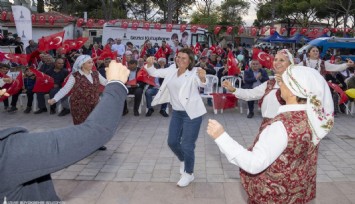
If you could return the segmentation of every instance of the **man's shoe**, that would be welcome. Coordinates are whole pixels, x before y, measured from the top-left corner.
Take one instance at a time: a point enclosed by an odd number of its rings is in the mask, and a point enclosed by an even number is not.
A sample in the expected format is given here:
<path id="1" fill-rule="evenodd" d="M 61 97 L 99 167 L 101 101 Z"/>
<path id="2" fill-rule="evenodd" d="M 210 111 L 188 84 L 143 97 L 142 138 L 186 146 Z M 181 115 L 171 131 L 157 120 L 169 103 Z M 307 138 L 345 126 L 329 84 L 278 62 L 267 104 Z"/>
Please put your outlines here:
<path id="1" fill-rule="evenodd" d="M 163 117 L 169 117 L 169 116 L 166 112 L 165 110 L 160 110 L 159 114 L 160 113 Z"/>
<path id="2" fill-rule="evenodd" d="M 122 116 L 124 116 L 128 114 L 128 110 L 126 109 L 124 110 L 123 111 Z"/>
<path id="3" fill-rule="evenodd" d="M 30 114 L 31 108 L 32 107 L 27 107 L 24 111 L 24 113 L 28 114 L 29 112 Z"/>
<path id="4" fill-rule="evenodd" d="M 139 114 L 138 110 L 134 110 L 134 116 L 139 116 Z"/>
<path id="5" fill-rule="evenodd" d="M 70 110 L 65 108 L 63 108 L 63 110 L 57 115 L 61 117 L 62 116 L 64 116 L 70 113 Z"/>
<path id="6" fill-rule="evenodd" d="M 181 177 L 177 184 L 180 187 L 185 187 L 189 185 L 194 179 L 194 175 L 193 174 L 189 174 L 185 172 L 181 175 Z"/>
<path id="7" fill-rule="evenodd" d="M 254 115 L 253 111 L 252 113 L 251 111 L 247 116 L 247 118 L 252 118 Z"/>
<path id="8" fill-rule="evenodd" d="M 108 149 L 104 146 L 101 147 L 97 150 L 104 151 Z"/>
<path id="9" fill-rule="evenodd" d="M 56 110 L 54 109 L 50 109 L 50 113 L 51 115 L 56 113 Z"/>
<path id="10" fill-rule="evenodd" d="M 147 114 L 146 112 L 146 117 L 150 117 L 154 111 L 154 109 L 150 108 L 149 107 Z"/>
<path id="11" fill-rule="evenodd" d="M 9 107 L 7 106 L 6 107 L 5 105 L 4 110 L 6 113 L 9 109 Z"/>
<path id="12" fill-rule="evenodd" d="M 11 107 L 8 111 L 8 113 L 15 113 L 18 109 L 15 107 Z"/>
<path id="13" fill-rule="evenodd" d="M 40 109 L 36 111 L 35 110 L 34 114 L 40 114 L 44 112 L 47 112 L 47 109 Z"/>

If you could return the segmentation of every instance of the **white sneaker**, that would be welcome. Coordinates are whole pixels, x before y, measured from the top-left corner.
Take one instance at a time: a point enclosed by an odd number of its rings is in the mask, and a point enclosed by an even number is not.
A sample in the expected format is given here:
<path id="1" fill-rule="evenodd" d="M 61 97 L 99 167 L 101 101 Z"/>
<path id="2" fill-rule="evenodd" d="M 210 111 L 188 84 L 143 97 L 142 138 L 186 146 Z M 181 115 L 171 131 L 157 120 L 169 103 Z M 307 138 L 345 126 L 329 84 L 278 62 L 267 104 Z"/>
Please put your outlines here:
<path id="1" fill-rule="evenodd" d="M 185 171 L 184 169 L 185 167 L 184 162 L 180 162 L 180 172 L 181 176 Z"/>
<path id="2" fill-rule="evenodd" d="M 194 179 L 194 175 L 192 173 L 191 175 L 185 172 L 184 172 L 181 177 L 177 184 L 180 187 L 185 187 L 189 185 Z"/>

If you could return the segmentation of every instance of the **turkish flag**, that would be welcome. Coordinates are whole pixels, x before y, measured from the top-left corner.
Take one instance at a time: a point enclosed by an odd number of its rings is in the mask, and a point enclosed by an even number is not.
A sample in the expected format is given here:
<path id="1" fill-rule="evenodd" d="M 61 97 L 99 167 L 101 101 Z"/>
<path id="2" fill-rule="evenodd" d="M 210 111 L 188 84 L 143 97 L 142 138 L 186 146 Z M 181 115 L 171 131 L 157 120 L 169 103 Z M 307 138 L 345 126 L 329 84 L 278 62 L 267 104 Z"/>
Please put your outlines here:
<path id="1" fill-rule="evenodd" d="M 54 16 L 49 16 L 48 20 L 51 25 L 55 25 L 54 24 L 55 19 Z"/>
<path id="2" fill-rule="evenodd" d="M 306 28 L 302 28 L 300 32 L 300 34 L 304 34 L 303 35 L 309 30 Z"/>
<path id="3" fill-rule="evenodd" d="M 271 28 L 270 29 L 270 35 L 273 35 L 275 33 L 276 29 L 277 28 L 273 27 Z"/>
<path id="4" fill-rule="evenodd" d="M 166 31 L 168 32 L 172 32 L 173 25 L 171 24 L 166 24 Z"/>
<path id="5" fill-rule="evenodd" d="M 201 54 L 200 58 L 201 57 L 207 57 L 208 49 L 209 48 L 205 48 Z"/>
<path id="6" fill-rule="evenodd" d="M 31 17 L 32 23 L 36 23 L 36 15 L 35 14 L 31 14 Z"/>
<path id="7" fill-rule="evenodd" d="M 233 51 L 229 51 L 228 55 L 228 59 L 227 64 L 229 68 L 228 71 L 228 75 L 233 76 L 240 74 L 240 71 L 241 73 L 239 66 L 238 68 L 237 62 L 232 52 Z"/>
<path id="8" fill-rule="evenodd" d="M 40 61 L 40 51 L 39 53 L 38 49 L 36 50 L 30 54 L 29 59 L 29 61 L 28 59 L 30 65 L 36 64 L 37 65 L 38 65 L 38 61 Z"/>
<path id="9" fill-rule="evenodd" d="M 79 18 L 77 21 L 76 25 L 78 26 L 76 27 L 81 27 L 83 25 L 84 21 L 84 19 L 83 18 Z"/>
<path id="10" fill-rule="evenodd" d="M 153 86 L 156 86 L 155 82 L 155 78 L 150 76 L 147 72 L 143 66 L 139 71 L 138 71 L 136 80 L 139 81 L 140 81 Z"/>
<path id="11" fill-rule="evenodd" d="M 155 23 L 154 25 L 154 29 L 162 30 L 161 29 L 161 23 Z"/>
<path id="12" fill-rule="evenodd" d="M 24 86 L 23 79 L 22 71 L 21 70 L 19 74 L 16 78 L 11 84 L 7 90 L 7 92 L 10 96 L 16 94 L 21 90 L 22 90 L 23 86 Z M 0 98 L 0 102 L 8 98 L 8 96 L 3 96 L 1 97 Z"/>
<path id="13" fill-rule="evenodd" d="M 200 42 L 197 42 L 193 50 L 195 54 L 198 54 L 200 52 L 201 46 L 199 43 Z"/>
<path id="14" fill-rule="evenodd" d="M 126 82 L 126 85 L 135 86 L 137 85 L 137 80 L 136 79 L 132 79 L 132 80 Z"/>
<path id="15" fill-rule="evenodd" d="M 214 30 L 214 34 L 217 35 L 220 31 L 221 30 L 221 26 L 215 26 Z"/>
<path id="16" fill-rule="evenodd" d="M 285 31 L 286 33 L 286 28 L 284 27 L 283 26 L 280 30 L 280 34 L 282 35 Z"/>
<path id="17" fill-rule="evenodd" d="M 344 32 L 345 30 L 345 33 L 350 33 L 351 32 L 351 28 L 345 28 Z"/>
<path id="18" fill-rule="evenodd" d="M 123 64 L 121 65 L 127 66 L 127 62 L 126 55 L 123 55 L 121 63 Z"/>
<path id="19" fill-rule="evenodd" d="M 227 109 L 234 108 L 236 107 L 237 99 L 234 94 L 230 93 L 214 93 L 210 94 L 213 96 L 213 102 L 214 108 L 218 110 L 221 109 Z"/>
<path id="20" fill-rule="evenodd" d="M 291 36 L 295 35 L 296 31 L 297 33 L 297 28 L 291 28 L 290 33 Z"/>
<path id="21" fill-rule="evenodd" d="M 137 30 L 138 26 L 139 26 L 139 22 L 138 21 L 134 21 L 133 20 L 131 29 L 133 30 Z"/>
<path id="22" fill-rule="evenodd" d="M 8 53 L 4 53 L 4 57 L 14 63 L 19 64 L 26 66 L 28 65 L 29 57 L 29 55 L 25 54 L 16 54 Z"/>
<path id="23" fill-rule="evenodd" d="M 115 23 L 119 21 L 116 19 L 111 20 L 107 21 L 110 23 L 108 24 L 117 24 Z"/>
<path id="24" fill-rule="evenodd" d="M 332 88 L 335 92 L 339 94 L 340 98 L 338 102 L 339 105 L 347 102 L 348 100 L 348 98 L 346 94 L 339 86 L 339 85 L 329 82 L 327 82 L 330 88 Z"/>
<path id="25" fill-rule="evenodd" d="M 261 35 L 265 35 L 266 29 L 266 27 L 262 27 L 261 31 Z"/>
<path id="26" fill-rule="evenodd" d="M 86 25 L 87 27 L 91 28 L 93 25 L 94 24 L 94 20 L 92 19 L 88 19 Z"/>
<path id="27" fill-rule="evenodd" d="M 219 46 L 217 46 L 216 49 L 216 54 L 220 56 L 224 53 L 224 50 Z"/>
<path id="28" fill-rule="evenodd" d="M 38 40 L 39 44 L 39 51 L 46 51 L 50 50 L 57 49 L 62 46 L 62 44 L 64 36 L 65 31 L 61 31 L 63 32 L 56 33 L 42 38 Z"/>
<path id="29" fill-rule="evenodd" d="M 87 37 L 80 37 L 76 39 L 76 48 L 77 50 L 82 48 L 86 42 L 89 38 Z"/>
<path id="30" fill-rule="evenodd" d="M 146 44 L 144 44 L 142 49 L 141 50 L 140 54 L 140 58 L 144 58 L 144 57 L 146 54 L 147 47 Z"/>
<path id="31" fill-rule="evenodd" d="M 338 31 L 338 29 L 336 28 L 334 28 L 330 31 L 333 33 L 337 33 Z"/>
<path id="32" fill-rule="evenodd" d="M 91 56 L 94 60 L 95 64 L 97 60 L 98 59 L 94 59 L 94 58 L 99 57 L 102 53 L 104 51 L 99 48 L 96 50 L 93 48 L 92 47 L 91 54 L 92 52 Z"/>
<path id="33" fill-rule="evenodd" d="M 233 30 L 233 26 L 227 26 L 226 34 L 230 35 L 231 34 Z"/>
<path id="34" fill-rule="evenodd" d="M 240 36 L 243 32 L 244 33 L 245 28 L 242 26 L 240 27 L 239 28 L 238 33 Z"/>
<path id="35" fill-rule="evenodd" d="M 122 20 L 121 24 L 121 28 L 127 29 L 128 27 L 128 21 L 126 20 Z"/>
<path id="36" fill-rule="evenodd" d="M 190 27 L 191 33 L 196 33 L 198 28 L 198 26 L 196 25 L 191 25 L 191 29 Z"/>
<path id="37" fill-rule="evenodd" d="M 44 74 L 44 73 L 37 70 L 33 68 L 30 68 L 30 71 L 33 72 L 36 77 L 35 83 L 32 91 L 35 93 L 48 93 L 54 86 L 54 79 L 48 75 Z"/>
<path id="38" fill-rule="evenodd" d="M 180 32 L 184 32 L 186 30 L 187 26 L 186 24 L 181 24 L 180 27 Z"/>
<path id="39" fill-rule="evenodd" d="M 116 60 L 117 58 L 117 52 L 113 51 L 113 52 L 109 49 L 104 49 L 99 58 L 99 60 L 103 60 L 107 58 L 109 58 L 113 60 Z"/>
<path id="40" fill-rule="evenodd" d="M 148 22 L 144 22 L 143 25 L 143 29 L 145 30 L 149 30 L 150 28 L 150 23 Z"/>
<path id="41" fill-rule="evenodd" d="M 155 56 L 156 59 L 163 58 L 167 57 L 166 56 L 164 50 L 163 51 L 162 47 L 160 47 L 157 52 L 156 52 L 154 56 Z"/>
<path id="42" fill-rule="evenodd" d="M 257 29 L 254 27 L 252 27 L 251 30 L 251 36 L 256 36 L 257 33 Z"/>
<path id="43" fill-rule="evenodd" d="M 70 39 L 70 40 L 68 39 L 64 41 L 63 44 L 63 48 L 67 51 L 76 50 L 77 44 L 76 45 L 76 40 Z"/>
<path id="44" fill-rule="evenodd" d="M 105 24 L 105 20 L 101 19 L 99 21 L 98 19 L 98 23 L 101 27 L 102 26 Z"/>
<path id="45" fill-rule="evenodd" d="M 46 22 L 45 16 L 44 15 L 40 15 L 39 18 L 39 23 L 41 24 L 45 24 Z"/>
<path id="46" fill-rule="evenodd" d="M 2 21 L 6 21 L 7 17 L 7 11 L 2 11 L 1 16 L 2 14 Z"/>
<path id="47" fill-rule="evenodd" d="M 216 53 L 216 47 L 213 43 L 212 46 L 208 49 L 212 51 L 212 53 Z"/>
<path id="48" fill-rule="evenodd" d="M 257 59 L 263 67 L 270 69 L 274 68 L 273 67 L 273 61 L 274 57 L 271 56 L 263 51 L 259 51 L 257 55 Z M 254 52 L 253 55 L 254 57 Z"/>
<path id="49" fill-rule="evenodd" d="M 323 30 L 323 34 L 326 34 L 330 31 L 329 28 L 324 28 Z"/>

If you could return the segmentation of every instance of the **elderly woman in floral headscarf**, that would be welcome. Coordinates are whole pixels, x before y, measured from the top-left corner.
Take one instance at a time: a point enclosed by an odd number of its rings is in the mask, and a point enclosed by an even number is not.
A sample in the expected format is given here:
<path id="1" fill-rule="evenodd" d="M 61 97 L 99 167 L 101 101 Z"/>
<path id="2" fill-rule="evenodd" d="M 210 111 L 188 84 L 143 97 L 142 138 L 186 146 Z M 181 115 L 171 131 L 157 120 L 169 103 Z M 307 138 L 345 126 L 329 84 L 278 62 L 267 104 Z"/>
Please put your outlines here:
<path id="1" fill-rule="evenodd" d="M 227 90 L 231 92 L 238 98 L 247 101 L 252 101 L 259 100 L 259 106 L 261 107 L 261 111 L 263 119 L 261 127 L 270 120 L 274 118 L 277 114 L 278 108 L 285 103 L 280 94 L 280 90 L 278 85 L 275 79 L 271 79 L 264 82 L 257 86 L 252 89 L 248 89 L 236 88 L 227 80 L 222 82 L 222 86 L 226 88 Z M 290 65 L 294 65 L 294 60 L 292 55 L 287 49 L 283 49 L 278 51 L 274 58 L 273 65 L 273 69 L 276 75 L 281 75 Z"/>
<path id="2" fill-rule="evenodd" d="M 289 66 L 279 79 L 277 80 L 281 90 L 281 96 L 286 101 L 286 105 L 281 106 L 278 111 L 278 115 L 261 129 L 250 149 L 246 149 L 233 139 L 224 131 L 223 126 L 214 120 L 210 120 L 207 129 L 208 134 L 212 137 L 230 162 L 241 167 L 241 178 L 242 184 L 248 195 L 249 203 L 307 203 L 316 197 L 316 182 L 317 160 L 319 144 L 320 140 L 330 131 L 333 126 L 334 120 L 334 113 L 332 97 L 328 86 L 325 80 L 317 70 L 302 66 Z"/>
<path id="3" fill-rule="evenodd" d="M 76 60 L 73 66 L 72 74 L 69 76 L 68 80 L 65 85 L 52 99 L 48 100 L 48 104 L 54 104 L 71 91 L 70 103 L 71 111 L 73 119 L 74 125 L 78 125 L 85 121 L 98 102 L 99 100 L 99 88 L 100 84 L 104 86 L 106 85 L 107 81 L 104 77 L 101 76 L 98 71 L 94 71 L 92 70 L 94 63 L 92 59 L 89 55 L 80 55 Z"/>

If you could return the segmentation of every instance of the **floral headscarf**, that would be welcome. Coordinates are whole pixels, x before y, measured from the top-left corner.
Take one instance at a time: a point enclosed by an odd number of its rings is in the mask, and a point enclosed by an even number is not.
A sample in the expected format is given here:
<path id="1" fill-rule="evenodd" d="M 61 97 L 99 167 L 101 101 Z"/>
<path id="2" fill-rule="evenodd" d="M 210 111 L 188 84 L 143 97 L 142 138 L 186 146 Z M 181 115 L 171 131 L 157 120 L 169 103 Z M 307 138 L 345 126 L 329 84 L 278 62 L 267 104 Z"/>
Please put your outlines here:
<path id="1" fill-rule="evenodd" d="M 73 66 L 72 73 L 74 73 L 80 70 L 78 69 L 81 69 L 81 66 L 86 62 L 91 59 L 92 59 L 91 56 L 87 55 L 81 55 L 78 57 L 77 58 Z"/>
<path id="2" fill-rule="evenodd" d="M 281 54 L 282 54 L 288 58 L 291 63 L 291 65 L 294 65 L 294 61 L 293 56 L 289 51 L 288 49 L 283 49 L 281 50 L 280 50 L 276 53 Z"/>
<path id="3" fill-rule="evenodd" d="M 306 109 L 309 123 L 311 127 L 313 135 L 312 137 L 312 141 L 316 146 L 321 139 L 327 135 L 332 128 L 334 124 L 334 106 L 332 96 L 328 85 L 324 78 L 320 74 L 317 70 L 302 66 L 294 66 L 290 65 L 283 74 L 282 78 L 285 84 L 290 90 L 293 94 L 301 98 L 307 99 Z"/>

